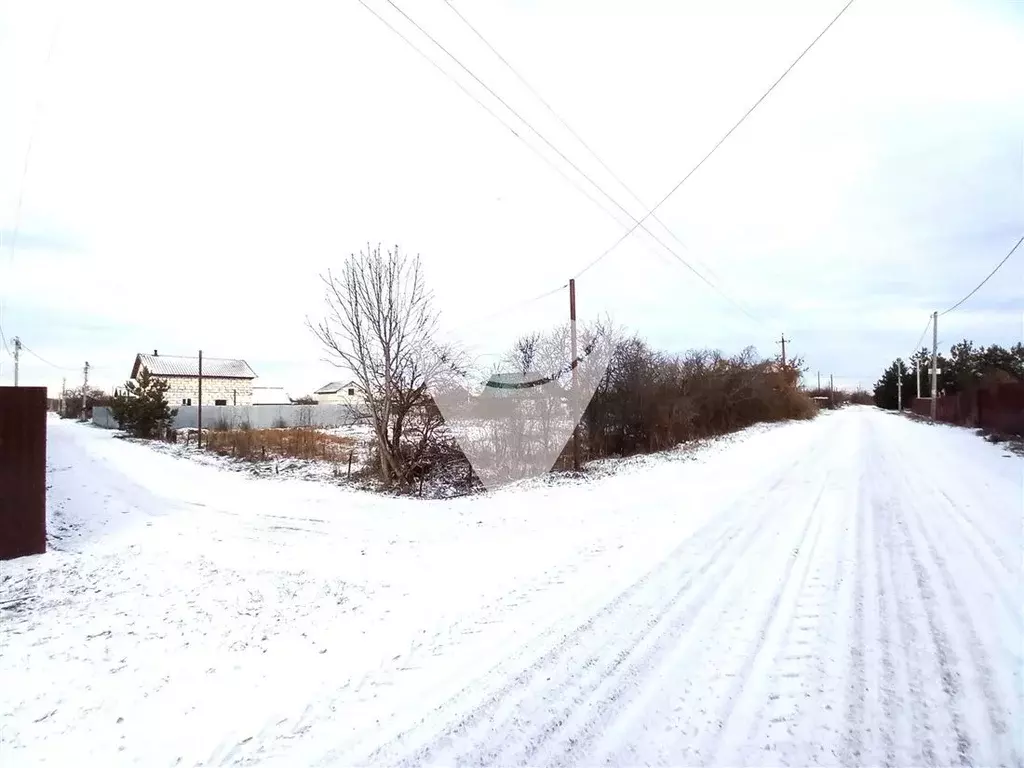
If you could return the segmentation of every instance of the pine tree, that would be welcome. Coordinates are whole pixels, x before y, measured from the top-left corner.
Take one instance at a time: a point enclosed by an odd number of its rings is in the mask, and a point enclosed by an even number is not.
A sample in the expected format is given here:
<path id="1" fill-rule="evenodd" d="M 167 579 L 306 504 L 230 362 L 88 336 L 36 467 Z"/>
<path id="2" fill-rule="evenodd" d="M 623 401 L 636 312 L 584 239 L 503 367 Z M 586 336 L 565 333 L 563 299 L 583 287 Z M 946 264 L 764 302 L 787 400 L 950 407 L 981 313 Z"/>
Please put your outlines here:
<path id="1" fill-rule="evenodd" d="M 117 421 L 122 429 L 136 437 L 151 438 L 158 436 L 170 426 L 174 414 L 169 407 L 166 398 L 168 384 L 164 381 L 152 378 L 148 370 L 143 369 L 136 382 L 128 381 L 125 387 L 126 391 L 115 396 L 111 405 L 111 414 Z"/>

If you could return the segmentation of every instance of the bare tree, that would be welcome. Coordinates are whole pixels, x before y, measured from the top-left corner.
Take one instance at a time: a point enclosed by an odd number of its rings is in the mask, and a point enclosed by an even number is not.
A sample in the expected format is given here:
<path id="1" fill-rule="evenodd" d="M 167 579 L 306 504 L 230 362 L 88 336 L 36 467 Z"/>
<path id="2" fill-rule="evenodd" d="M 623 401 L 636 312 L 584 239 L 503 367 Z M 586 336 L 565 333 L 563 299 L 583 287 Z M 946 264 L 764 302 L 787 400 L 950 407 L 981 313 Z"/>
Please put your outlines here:
<path id="1" fill-rule="evenodd" d="M 380 462 L 380 472 L 385 484 L 407 486 L 429 448 L 433 433 L 444 422 L 427 391 L 461 375 L 460 359 L 453 347 L 436 342 L 438 315 L 433 306 L 432 296 L 425 286 L 420 258 L 403 255 L 398 248 L 386 251 L 368 246 L 366 251 L 348 256 L 338 277 L 330 272 L 321 277 L 326 287 L 327 318 L 316 324 L 306 323 L 327 350 L 331 363 L 351 371 L 366 405 L 374 431 Z"/>

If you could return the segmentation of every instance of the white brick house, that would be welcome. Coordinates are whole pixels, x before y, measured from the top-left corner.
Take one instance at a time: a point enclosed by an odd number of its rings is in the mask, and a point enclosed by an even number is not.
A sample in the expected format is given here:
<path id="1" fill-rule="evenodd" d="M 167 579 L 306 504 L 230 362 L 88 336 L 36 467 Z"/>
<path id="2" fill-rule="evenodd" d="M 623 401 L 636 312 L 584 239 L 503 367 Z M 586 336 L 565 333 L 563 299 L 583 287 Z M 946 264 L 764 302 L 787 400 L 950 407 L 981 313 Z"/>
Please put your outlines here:
<path id="1" fill-rule="evenodd" d="M 319 404 L 334 404 L 355 405 L 363 403 L 363 399 L 359 392 L 358 384 L 354 381 L 341 382 L 335 381 L 327 384 L 314 392 L 314 396 Z"/>
<path id="2" fill-rule="evenodd" d="M 137 380 L 143 369 L 147 370 L 152 378 L 166 382 L 169 386 L 166 396 L 168 404 L 172 407 L 183 405 L 199 405 L 199 357 L 159 355 L 155 350 L 152 355 L 139 353 L 136 357 L 131 376 L 131 380 Z M 202 363 L 202 405 L 251 405 L 253 398 L 253 381 L 257 376 L 245 361 L 204 357 Z"/>

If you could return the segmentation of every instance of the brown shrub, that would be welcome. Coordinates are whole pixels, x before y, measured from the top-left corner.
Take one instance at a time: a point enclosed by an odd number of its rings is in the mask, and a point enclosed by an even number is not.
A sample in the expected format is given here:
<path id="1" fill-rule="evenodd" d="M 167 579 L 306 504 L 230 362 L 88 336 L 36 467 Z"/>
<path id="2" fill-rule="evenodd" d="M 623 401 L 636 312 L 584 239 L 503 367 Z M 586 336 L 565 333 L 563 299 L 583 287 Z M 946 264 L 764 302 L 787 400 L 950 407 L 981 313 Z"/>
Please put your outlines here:
<path id="1" fill-rule="evenodd" d="M 311 428 L 265 429 L 250 429 L 212 430 L 205 437 L 206 448 L 219 454 L 254 461 L 272 458 L 292 458 L 338 462 L 347 460 L 356 443 L 353 438 L 327 434 Z"/>
<path id="2" fill-rule="evenodd" d="M 583 418 L 586 454 L 592 458 L 654 452 L 669 449 L 685 442 L 731 432 L 764 422 L 811 418 L 818 412 L 814 400 L 797 388 L 794 368 L 782 369 L 775 361 L 760 358 L 752 347 L 728 359 L 717 351 L 693 351 L 684 356 L 668 356 L 652 350 L 641 338 L 631 338 L 618 345 L 604 380 L 588 406 Z"/>

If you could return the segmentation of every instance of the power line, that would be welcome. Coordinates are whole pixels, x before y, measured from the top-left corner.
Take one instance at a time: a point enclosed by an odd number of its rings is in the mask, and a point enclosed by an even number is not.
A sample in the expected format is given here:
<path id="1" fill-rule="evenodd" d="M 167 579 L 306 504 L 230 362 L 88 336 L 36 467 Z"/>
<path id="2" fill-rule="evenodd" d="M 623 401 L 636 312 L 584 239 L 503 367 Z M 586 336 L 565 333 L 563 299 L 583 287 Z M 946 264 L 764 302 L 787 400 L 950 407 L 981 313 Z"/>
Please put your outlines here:
<path id="1" fill-rule="evenodd" d="M 76 371 L 80 369 L 76 368 L 66 367 L 57 365 L 44 358 L 22 343 L 21 345 L 21 349 L 28 352 L 43 363 L 58 370 L 67 371 Z"/>
<path id="2" fill-rule="evenodd" d="M 929 320 L 916 344 L 913 354 L 911 357 L 919 352 L 921 348 L 921 343 L 924 339 L 932 323 L 932 318 L 933 317 L 929 316 Z"/>
<path id="3" fill-rule="evenodd" d="M 38 127 L 42 101 L 41 93 L 36 100 L 32 124 L 29 135 L 29 139 L 24 159 L 15 210 L 14 223 L 9 250 L 9 264 L 13 266 L 13 260 L 20 228 L 22 207 L 31 153 Z M 64 5 L 56 18 L 47 53 L 45 64 L 45 73 L 49 74 L 50 66 L 54 49 L 63 18 Z M 11 354 L 3 328 L 4 296 L 0 292 L 0 341 L 7 352 Z"/>
<path id="4" fill-rule="evenodd" d="M 443 0 L 447 6 L 474 34 L 515 76 L 530 92 L 580 144 L 623 189 L 646 211 L 649 207 L 601 158 L 590 146 L 520 73 L 456 7 L 450 0 Z M 683 248 L 689 250 L 688 246 L 665 224 L 656 215 L 651 217 Z M 715 278 L 720 279 L 711 267 L 699 259 L 694 259 Z"/>
<path id="5" fill-rule="evenodd" d="M 623 242 L 649 217 L 653 215 L 715 152 L 767 97 L 850 7 L 855 0 L 849 0 L 846 4 L 832 20 L 804 50 L 757 101 L 747 111 L 739 120 L 686 175 L 631 229 L 603 253 L 595 259 L 575 276 L 578 277 L 590 269 L 602 260 Z"/>
<path id="6" fill-rule="evenodd" d="M 496 120 L 552 169 L 588 199 L 606 213 L 618 224 L 625 226 L 611 210 L 598 200 L 550 159 L 522 137 L 519 132 L 504 120 L 459 81 L 424 52 L 363 0 L 358 0 L 362 6 L 380 21 L 443 75 L 458 87 L 470 98 Z"/>
<path id="7" fill-rule="evenodd" d="M 628 230 L 627 235 L 640 227 L 658 243 L 714 290 L 721 292 L 719 288 L 680 256 L 659 237 L 644 226 L 643 222 L 650 214 L 641 219 L 635 217 L 577 165 L 525 119 L 499 95 L 482 80 L 460 60 L 404 11 L 392 0 L 385 0 L 399 13 L 486 90 L 533 133 L 571 167 L 594 187 L 615 206 L 624 213 L 634 222 L 634 226 Z"/>
<path id="8" fill-rule="evenodd" d="M 984 278 L 979 285 L 953 306 L 941 313 L 940 317 L 945 315 L 953 311 L 959 307 L 974 295 L 980 288 L 984 286 L 987 282 L 1009 259 L 1024 241 L 1024 236 L 1022 236 L 1008 253 L 996 266 L 989 275 Z"/>

